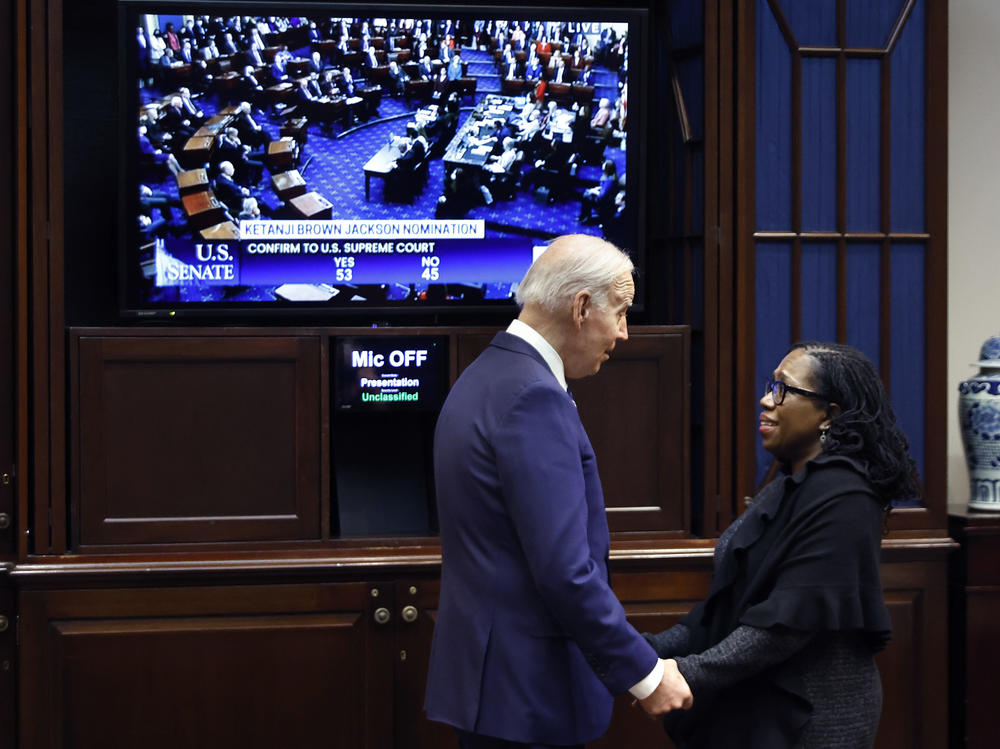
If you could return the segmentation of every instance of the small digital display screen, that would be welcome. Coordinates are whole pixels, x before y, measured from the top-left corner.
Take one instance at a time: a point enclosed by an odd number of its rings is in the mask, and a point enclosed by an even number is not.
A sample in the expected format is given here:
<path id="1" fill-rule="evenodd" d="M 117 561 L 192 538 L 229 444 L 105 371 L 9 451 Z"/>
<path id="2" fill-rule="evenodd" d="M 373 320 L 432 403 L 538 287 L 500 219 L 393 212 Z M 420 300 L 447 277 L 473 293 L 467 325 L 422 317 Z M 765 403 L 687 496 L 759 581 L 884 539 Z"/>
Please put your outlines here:
<path id="1" fill-rule="evenodd" d="M 447 338 L 443 336 L 353 336 L 335 339 L 334 388 L 335 408 L 339 411 L 437 410 L 443 402 L 447 389 Z"/>

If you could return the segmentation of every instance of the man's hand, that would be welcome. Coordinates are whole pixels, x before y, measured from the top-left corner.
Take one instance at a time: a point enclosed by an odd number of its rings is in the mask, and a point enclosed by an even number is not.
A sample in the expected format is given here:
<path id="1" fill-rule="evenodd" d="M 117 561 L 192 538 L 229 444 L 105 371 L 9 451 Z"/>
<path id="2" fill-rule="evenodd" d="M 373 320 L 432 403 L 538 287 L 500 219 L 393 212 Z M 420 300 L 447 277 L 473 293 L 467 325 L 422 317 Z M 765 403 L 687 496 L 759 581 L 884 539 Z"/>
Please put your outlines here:
<path id="1" fill-rule="evenodd" d="M 693 703 L 693 695 L 686 681 L 677 668 L 677 662 L 673 659 L 663 660 L 664 674 L 660 683 L 651 695 L 640 701 L 643 708 L 650 716 L 659 716 L 676 709 L 689 709 Z"/>

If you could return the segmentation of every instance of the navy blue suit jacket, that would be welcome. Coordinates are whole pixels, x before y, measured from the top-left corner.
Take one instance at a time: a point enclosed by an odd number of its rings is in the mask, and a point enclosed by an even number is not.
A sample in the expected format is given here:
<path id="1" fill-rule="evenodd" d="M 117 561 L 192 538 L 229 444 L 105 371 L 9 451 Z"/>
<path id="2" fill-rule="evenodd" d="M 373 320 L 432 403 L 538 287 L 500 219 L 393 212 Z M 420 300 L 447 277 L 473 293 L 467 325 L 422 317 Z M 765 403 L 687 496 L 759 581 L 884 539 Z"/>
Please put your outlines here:
<path id="1" fill-rule="evenodd" d="M 595 456 L 571 398 L 561 387 L 538 352 L 521 339 L 502 331 L 457 380 L 443 407 L 436 427 L 434 461 L 443 559 L 439 610 L 434 632 L 425 704 L 428 717 L 473 732 L 526 743 L 573 744 L 595 740 L 608 729 L 613 699 L 646 676 L 656 664 L 656 653 L 626 621 L 624 610 L 609 587 L 607 563 L 609 534 Z"/>

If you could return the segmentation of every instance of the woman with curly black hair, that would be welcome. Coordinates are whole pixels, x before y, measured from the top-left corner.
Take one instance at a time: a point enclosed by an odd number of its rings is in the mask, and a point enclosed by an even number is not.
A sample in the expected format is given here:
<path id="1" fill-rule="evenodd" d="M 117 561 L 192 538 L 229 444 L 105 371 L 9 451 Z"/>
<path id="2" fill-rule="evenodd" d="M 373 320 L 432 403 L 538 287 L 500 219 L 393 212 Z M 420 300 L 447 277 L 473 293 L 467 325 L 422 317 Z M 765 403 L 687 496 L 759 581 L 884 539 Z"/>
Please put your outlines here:
<path id="1" fill-rule="evenodd" d="M 663 659 L 682 698 L 693 699 L 691 708 L 666 715 L 666 731 L 682 749 L 743 747 L 752 749 L 870 747 L 874 742 L 881 709 L 881 684 L 873 655 L 889 641 L 890 625 L 878 575 L 883 518 L 893 500 L 917 495 L 916 471 L 877 372 L 869 360 L 854 348 L 834 343 L 805 342 L 794 345 L 766 383 L 758 426 L 763 446 L 781 463 L 785 476 L 768 484 L 717 541 L 713 580 L 708 597 L 671 629 L 647 638 Z"/>

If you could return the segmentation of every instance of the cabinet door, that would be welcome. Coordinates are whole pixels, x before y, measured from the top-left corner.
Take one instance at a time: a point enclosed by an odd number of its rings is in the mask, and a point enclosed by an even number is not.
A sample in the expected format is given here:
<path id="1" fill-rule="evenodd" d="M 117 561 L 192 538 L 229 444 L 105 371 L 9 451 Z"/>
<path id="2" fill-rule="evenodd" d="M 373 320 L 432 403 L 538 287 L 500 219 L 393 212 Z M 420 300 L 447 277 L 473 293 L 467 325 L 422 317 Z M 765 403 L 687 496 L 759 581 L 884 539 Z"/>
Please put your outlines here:
<path id="1" fill-rule="evenodd" d="M 597 457 L 611 532 L 656 531 L 681 538 L 690 531 L 690 330 L 684 326 L 638 326 L 631 329 L 629 339 L 618 343 L 612 356 L 597 375 L 571 381 L 571 389 Z M 465 333 L 458 337 L 455 359 L 460 374 L 491 342 L 493 333 Z"/>
<path id="2" fill-rule="evenodd" d="M 318 539 L 321 535 L 321 444 L 320 345 L 317 338 L 305 336 L 137 337 L 84 336 L 80 338 L 71 453 L 75 477 L 74 532 L 79 549 L 103 545 Z"/>
<path id="3" fill-rule="evenodd" d="M 16 700 L 15 685 L 16 663 L 16 617 L 14 592 L 10 584 L 9 576 L 5 570 L 0 570 L 0 746 L 15 746 L 15 708 Z"/>
<path id="4" fill-rule="evenodd" d="M 457 740 L 453 731 L 449 726 L 427 720 L 423 707 L 433 629 L 436 618 L 441 582 L 437 579 L 412 579 L 398 582 L 396 586 L 396 601 L 399 614 L 396 633 L 396 741 L 395 746 L 413 749 L 457 749 Z"/>
<path id="5" fill-rule="evenodd" d="M 373 623 L 377 599 L 366 583 L 346 583 L 33 592 L 23 594 L 20 687 L 21 746 L 25 749 L 136 749 L 210 748 L 313 749 L 320 747 L 383 749 L 392 748 L 392 630 Z"/>

